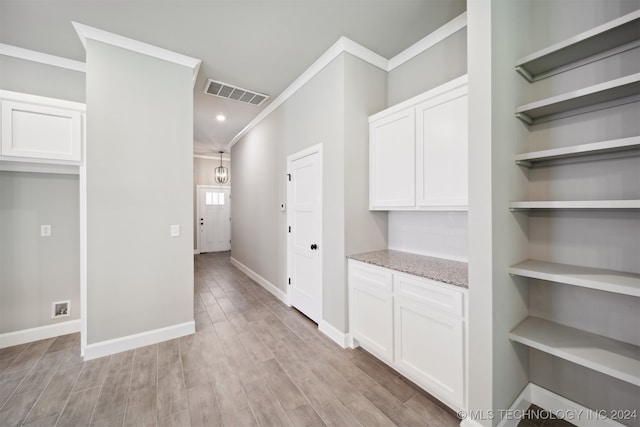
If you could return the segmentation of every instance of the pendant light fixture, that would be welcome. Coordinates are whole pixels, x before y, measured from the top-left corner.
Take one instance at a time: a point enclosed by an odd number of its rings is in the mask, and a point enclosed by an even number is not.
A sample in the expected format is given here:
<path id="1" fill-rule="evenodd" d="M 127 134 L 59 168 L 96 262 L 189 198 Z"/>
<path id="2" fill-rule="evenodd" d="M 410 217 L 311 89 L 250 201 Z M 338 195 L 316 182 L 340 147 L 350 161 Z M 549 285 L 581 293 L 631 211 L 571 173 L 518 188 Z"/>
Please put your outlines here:
<path id="1" fill-rule="evenodd" d="M 220 155 L 220 166 L 216 168 L 215 169 L 215 179 L 216 183 L 223 184 L 227 183 L 228 179 L 228 170 L 225 166 L 224 168 L 222 162 L 222 157 L 223 151 L 219 151 Z"/>

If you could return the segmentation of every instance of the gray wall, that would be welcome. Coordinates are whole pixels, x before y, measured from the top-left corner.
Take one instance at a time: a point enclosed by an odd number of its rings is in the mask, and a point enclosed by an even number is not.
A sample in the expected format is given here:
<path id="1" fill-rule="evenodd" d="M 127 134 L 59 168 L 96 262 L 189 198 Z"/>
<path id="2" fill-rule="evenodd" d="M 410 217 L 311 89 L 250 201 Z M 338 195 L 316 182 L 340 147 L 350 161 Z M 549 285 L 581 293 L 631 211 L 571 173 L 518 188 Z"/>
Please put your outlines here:
<path id="1" fill-rule="evenodd" d="M 483 411 L 495 408 L 492 391 L 494 387 L 493 350 L 490 344 L 493 339 L 493 316 L 488 314 L 495 310 L 493 303 L 493 267 L 492 263 L 493 241 L 492 204 L 487 202 L 492 198 L 492 119 L 491 108 L 493 101 L 491 93 L 492 89 L 491 47 L 492 35 L 491 0 L 469 0 L 467 6 L 468 30 L 468 74 L 474 78 L 469 79 L 469 134 L 473 136 L 473 142 L 469 146 L 469 210 L 468 214 L 469 262 L 468 352 L 469 356 L 468 377 L 468 410 Z M 483 425 L 492 425 L 491 420 L 476 420 Z"/>
<path id="2" fill-rule="evenodd" d="M 385 76 L 383 72 L 348 55 L 342 55 L 337 58 L 257 126 L 232 148 L 232 162 L 234 170 L 232 225 L 232 256 L 285 292 L 286 268 L 286 213 L 279 211 L 279 203 L 286 201 L 286 157 L 321 142 L 323 146 L 323 274 L 324 320 L 340 330 L 346 331 L 347 322 L 346 251 L 362 251 L 378 249 L 386 246 L 386 220 L 384 215 L 369 213 L 362 195 L 368 194 L 368 156 L 362 155 L 368 140 L 367 116 L 384 108 L 385 96 Z M 347 227 L 358 220 L 359 226 Z M 370 92 L 367 96 L 362 96 L 366 89 Z"/>
<path id="3" fill-rule="evenodd" d="M 220 160 L 209 159 L 205 158 L 193 157 L 193 179 L 194 183 L 193 188 L 193 226 L 194 250 L 197 249 L 198 216 L 197 207 L 197 185 L 209 185 L 218 186 L 222 185 L 215 182 L 215 168 L 220 165 Z M 228 182 L 221 186 L 230 187 L 231 185 L 231 161 L 223 159 L 223 166 L 228 168 L 228 173 L 229 175 Z"/>
<path id="4" fill-rule="evenodd" d="M 193 320 L 193 160 L 192 155 L 193 109 L 192 69 L 94 41 L 87 40 L 87 150 L 86 155 L 87 177 L 87 216 L 88 230 L 87 340 L 90 344 L 174 325 Z M 180 238 L 169 237 L 171 224 L 181 225 Z"/>
<path id="5" fill-rule="evenodd" d="M 7 90 L 85 103 L 85 73 L 19 59 L 0 55 L 0 88 Z"/>
<path id="6" fill-rule="evenodd" d="M 11 172 L 0 172 L 0 334 L 15 331 L 43 326 L 79 318 L 80 311 L 79 298 L 79 191 L 78 176 L 69 175 Z M 63 300 L 71 300 L 71 317 L 52 320 L 51 315 L 51 303 Z M 40 237 L 40 225 L 52 225 L 52 236 Z"/>
<path id="7" fill-rule="evenodd" d="M 415 57 L 392 70 L 388 74 L 388 105 L 391 106 L 431 89 L 467 73 L 467 29 L 463 28 Z"/>

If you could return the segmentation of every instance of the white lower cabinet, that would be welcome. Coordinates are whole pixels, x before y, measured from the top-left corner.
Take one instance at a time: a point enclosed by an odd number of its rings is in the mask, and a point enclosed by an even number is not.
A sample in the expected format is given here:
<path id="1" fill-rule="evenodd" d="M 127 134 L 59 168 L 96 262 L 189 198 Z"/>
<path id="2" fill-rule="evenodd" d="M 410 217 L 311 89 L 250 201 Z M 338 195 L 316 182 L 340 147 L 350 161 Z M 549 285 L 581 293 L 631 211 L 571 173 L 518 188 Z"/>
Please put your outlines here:
<path id="1" fill-rule="evenodd" d="M 360 263 L 349 262 L 349 270 L 351 335 L 365 348 L 370 352 L 386 362 L 391 363 L 393 359 L 393 310 L 392 287 L 392 275 L 390 271 Z"/>
<path id="2" fill-rule="evenodd" d="M 379 358 L 455 410 L 466 409 L 466 291 L 445 284 L 356 261 L 349 260 L 350 330 L 356 346 L 360 346 Z"/>

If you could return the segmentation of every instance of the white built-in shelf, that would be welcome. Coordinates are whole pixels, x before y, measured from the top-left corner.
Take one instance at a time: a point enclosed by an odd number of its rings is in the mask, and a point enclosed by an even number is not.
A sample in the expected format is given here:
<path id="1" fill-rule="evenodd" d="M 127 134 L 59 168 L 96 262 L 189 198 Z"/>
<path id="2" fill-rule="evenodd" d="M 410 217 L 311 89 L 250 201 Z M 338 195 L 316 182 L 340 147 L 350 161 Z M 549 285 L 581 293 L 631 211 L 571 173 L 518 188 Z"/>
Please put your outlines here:
<path id="1" fill-rule="evenodd" d="M 543 49 L 533 53 L 517 61 L 515 68 L 524 78 L 531 82 L 608 57 L 639 46 L 640 34 L 638 28 L 640 24 L 640 9 L 633 12 Z"/>
<path id="2" fill-rule="evenodd" d="M 510 210 L 532 210 L 539 209 L 543 210 L 568 209 L 594 210 L 613 209 L 640 209 L 640 200 L 592 200 L 590 201 L 524 201 L 510 202 L 509 205 Z"/>
<path id="3" fill-rule="evenodd" d="M 528 167 L 533 167 L 538 163 L 566 159 L 587 159 L 591 156 L 599 155 L 618 154 L 622 152 L 628 152 L 635 155 L 640 154 L 640 137 L 630 137 L 626 138 L 578 145 L 526 153 L 516 155 L 515 160 L 516 164 Z"/>
<path id="4" fill-rule="evenodd" d="M 544 99 L 518 107 L 516 111 L 516 117 L 528 125 L 533 125 L 553 120 L 633 102 L 640 101 L 640 73 L 630 75 L 612 80 L 567 93 Z"/>
<path id="5" fill-rule="evenodd" d="M 520 276 L 576 286 L 594 289 L 631 296 L 640 297 L 640 275 L 631 273 L 626 273 L 609 270 L 599 269 L 534 260 L 528 260 L 508 268 L 509 273 Z"/>
<path id="6" fill-rule="evenodd" d="M 635 385 L 640 387 L 640 347 L 545 320 L 534 317 L 529 317 L 508 334 L 510 339 L 536 349 Z"/>

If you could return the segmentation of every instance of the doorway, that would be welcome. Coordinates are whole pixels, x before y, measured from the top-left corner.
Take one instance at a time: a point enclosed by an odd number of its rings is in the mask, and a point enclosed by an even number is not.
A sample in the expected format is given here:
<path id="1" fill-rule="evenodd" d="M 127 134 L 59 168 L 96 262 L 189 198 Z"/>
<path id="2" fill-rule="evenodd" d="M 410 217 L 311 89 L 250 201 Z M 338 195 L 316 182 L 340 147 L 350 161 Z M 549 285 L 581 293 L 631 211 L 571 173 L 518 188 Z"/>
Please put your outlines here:
<path id="1" fill-rule="evenodd" d="M 322 145 L 319 144 L 287 157 L 288 178 L 287 195 L 288 206 L 287 211 L 288 232 L 287 245 L 288 273 L 288 297 L 289 303 L 318 324 L 322 318 L 322 230 Z"/>
<path id="2" fill-rule="evenodd" d="M 231 228 L 230 199 L 231 195 L 229 187 L 199 185 L 197 188 L 197 210 L 198 214 L 197 219 L 197 245 L 199 253 L 227 251 L 231 249 Z"/>

